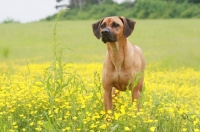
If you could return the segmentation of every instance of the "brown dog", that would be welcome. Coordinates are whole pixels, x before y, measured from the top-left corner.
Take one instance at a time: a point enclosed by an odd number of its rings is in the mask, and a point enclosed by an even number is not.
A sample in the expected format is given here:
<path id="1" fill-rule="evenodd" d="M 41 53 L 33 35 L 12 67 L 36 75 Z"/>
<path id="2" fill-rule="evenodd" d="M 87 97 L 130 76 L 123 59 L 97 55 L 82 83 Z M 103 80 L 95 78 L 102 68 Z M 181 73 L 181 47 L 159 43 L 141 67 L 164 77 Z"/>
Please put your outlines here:
<path id="1" fill-rule="evenodd" d="M 145 69 L 145 62 L 143 54 L 141 50 L 138 46 L 132 45 L 127 39 L 128 36 L 131 35 L 135 25 L 135 22 L 131 20 L 124 17 L 112 16 L 114 17 L 107 17 L 97 22 L 92 25 L 94 34 L 98 39 L 102 38 L 102 41 L 107 44 L 107 50 L 106 57 L 104 62 L 102 83 L 104 88 L 104 101 L 105 109 L 106 113 L 107 111 L 112 109 L 112 90 L 116 88 L 120 91 L 125 91 L 128 87 L 132 92 L 132 101 L 136 100 L 140 97 L 140 93 L 142 90 L 144 77 L 143 76 L 139 79 L 141 80 L 136 80 L 136 76 L 137 74 Z M 134 81 L 138 81 L 136 85 L 134 85 Z"/>

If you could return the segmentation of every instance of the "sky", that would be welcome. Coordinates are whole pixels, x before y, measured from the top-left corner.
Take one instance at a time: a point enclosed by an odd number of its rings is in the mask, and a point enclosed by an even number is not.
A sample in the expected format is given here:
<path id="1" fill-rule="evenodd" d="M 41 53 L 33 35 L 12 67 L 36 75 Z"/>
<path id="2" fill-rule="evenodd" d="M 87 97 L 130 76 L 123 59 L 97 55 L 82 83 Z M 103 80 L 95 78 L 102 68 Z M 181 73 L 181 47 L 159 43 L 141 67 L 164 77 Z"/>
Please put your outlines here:
<path id="1" fill-rule="evenodd" d="M 52 15 L 58 12 L 55 7 L 57 4 L 56 0 L 0 0 L 0 23 L 8 19 L 13 19 L 14 21 L 18 21 L 22 23 L 26 23 L 30 22 L 37 21 L 50 15 Z M 123 1 L 124 0 L 114 0 L 117 1 L 119 3 Z"/>

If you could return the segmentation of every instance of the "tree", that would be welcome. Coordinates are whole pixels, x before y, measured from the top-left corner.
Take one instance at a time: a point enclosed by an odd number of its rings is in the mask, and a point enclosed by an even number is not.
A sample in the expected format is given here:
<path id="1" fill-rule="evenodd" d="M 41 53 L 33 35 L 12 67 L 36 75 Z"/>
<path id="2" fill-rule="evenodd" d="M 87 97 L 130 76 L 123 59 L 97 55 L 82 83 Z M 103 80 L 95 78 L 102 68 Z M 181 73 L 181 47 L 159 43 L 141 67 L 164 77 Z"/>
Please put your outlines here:
<path id="1" fill-rule="evenodd" d="M 85 4 L 95 5 L 99 5 L 104 1 L 102 0 L 67 0 L 69 1 L 69 5 L 65 4 L 66 5 L 57 5 L 56 8 L 65 7 L 73 8 L 77 8 L 82 9 L 82 6 Z M 63 0 L 56 0 L 58 3 L 62 1 L 65 1 Z M 103 0 L 107 2 L 109 1 L 113 1 L 111 0 Z"/>

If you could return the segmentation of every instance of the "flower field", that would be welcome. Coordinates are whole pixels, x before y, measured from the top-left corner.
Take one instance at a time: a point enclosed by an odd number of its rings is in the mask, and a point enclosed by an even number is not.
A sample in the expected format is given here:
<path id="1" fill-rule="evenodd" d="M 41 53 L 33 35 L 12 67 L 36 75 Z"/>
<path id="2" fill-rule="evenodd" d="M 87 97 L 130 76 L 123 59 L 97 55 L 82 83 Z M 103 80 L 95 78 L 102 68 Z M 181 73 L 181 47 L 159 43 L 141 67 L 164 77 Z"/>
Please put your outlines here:
<path id="1" fill-rule="evenodd" d="M 131 93 L 128 91 L 124 92 L 120 92 L 119 96 L 115 99 L 114 109 L 105 114 L 104 110 L 102 92 L 103 94 L 103 89 L 101 85 L 101 75 L 102 63 L 75 64 L 68 64 L 60 67 L 56 65 L 53 69 L 52 65 L 47 63 L 41 64 L 18 65 L 10 63 L 3 63 L 0 67 L 0 130 L 3 132 L 42 131 L 44 132 L 49 131 L 76 132 L 74 131 L 89 132 L 94 132 L 99 131 L 104 132 L 117 131 L 147 132 L 151 131 L 160 132 L 200 132 L 200 84 L 200 71 L 196 71 L 191 68 L 178 68 L 175 70 L 150 70 L 149 66 L 145 72 L 145 86 L 141 97 L 138 101 L 141 105 L 140 111 L 137 111 L 136 103 L 131 103 Z M 110 121 L 106 121 L 109 116 Z"/>

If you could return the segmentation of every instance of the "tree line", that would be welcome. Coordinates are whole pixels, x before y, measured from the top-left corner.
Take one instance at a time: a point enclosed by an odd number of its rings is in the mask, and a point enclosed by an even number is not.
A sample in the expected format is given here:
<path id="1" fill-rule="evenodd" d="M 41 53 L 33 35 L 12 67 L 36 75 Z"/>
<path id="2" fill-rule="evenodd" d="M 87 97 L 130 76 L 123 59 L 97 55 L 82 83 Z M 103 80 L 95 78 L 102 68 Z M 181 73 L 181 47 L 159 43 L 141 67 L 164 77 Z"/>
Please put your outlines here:
<path id="1" fill-rule="evenodd" d="M 161 18 L 165 19 L 172 18 L 200 18 L 200 0 L 134 0 L 136 1 L 130 0 L 124 0 L 126 1 L 120 4 L 119 4 L 111 0 L 70 0 L 68 5 L 60 5 L 56 6 L 58 8 L 62 7 L 66 7 L 70 8 L 69 10 L 65 12 L 61 15 L 60 20 L 76 20 L 95 19 L 99 19 L 108 16 L 123 16 L 131 18 L 148 19 L 154 19 Z M 49 16 L 44 20 L 50 21 L 54 19 L 56 15 L 55 13 L 54 15 L 50 16 Z M 58 3 L 63 0 L 56 0 Z"/>

